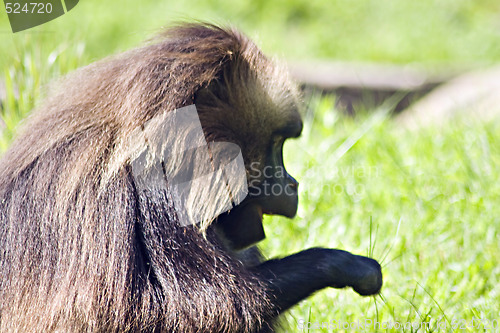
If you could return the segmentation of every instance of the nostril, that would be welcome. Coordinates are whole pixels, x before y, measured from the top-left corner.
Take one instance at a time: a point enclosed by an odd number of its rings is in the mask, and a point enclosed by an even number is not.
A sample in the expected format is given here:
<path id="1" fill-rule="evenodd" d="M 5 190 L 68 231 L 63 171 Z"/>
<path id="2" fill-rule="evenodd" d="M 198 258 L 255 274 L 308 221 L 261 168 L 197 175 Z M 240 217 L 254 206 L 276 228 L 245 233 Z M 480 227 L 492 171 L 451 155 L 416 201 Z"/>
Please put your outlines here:
<path id="1" fill-rule="evenodd" d="M 289 174 L 287 172 L 286 176 L 287 182 L 290 187 L 295 190 L 297 190 L 299 184 L 298 181 Z"/>
<path id="2" fill-rule="evenodd" d="M 294 179 L 294 178 L 289 175 L 288 176 L 288 187 L 289 185 L 291 189 L 296 190 L 298 189 L 298 185 L 299 185 L 298 181 Z"/>

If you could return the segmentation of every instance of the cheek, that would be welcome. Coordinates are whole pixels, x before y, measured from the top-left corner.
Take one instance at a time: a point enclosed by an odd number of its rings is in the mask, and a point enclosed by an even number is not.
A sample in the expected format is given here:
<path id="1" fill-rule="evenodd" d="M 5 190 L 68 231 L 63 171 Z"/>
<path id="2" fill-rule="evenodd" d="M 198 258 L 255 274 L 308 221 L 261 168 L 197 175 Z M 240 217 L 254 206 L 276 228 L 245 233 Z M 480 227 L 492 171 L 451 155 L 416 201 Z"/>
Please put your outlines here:
<path id="1" fill-rule="evenodd" d="M 245 164 L 249 173 L 254 173 L 263 169 L 265 165 L 265 154 L 263 149 L 244 149 L 247 147 L 243 146 L 242 149 L 242 153 Z"/>
<path id="2" fill-rule="evenodd" d="M 263 174 L 264 174 L 263 170 L 263 166 L 261 162 L 259 161 L 253 161 L 247 165 L 247 174 L 248 182 L 251 183 L 255 184 L 256 182 L 260 182 L 263 178 Z"/>

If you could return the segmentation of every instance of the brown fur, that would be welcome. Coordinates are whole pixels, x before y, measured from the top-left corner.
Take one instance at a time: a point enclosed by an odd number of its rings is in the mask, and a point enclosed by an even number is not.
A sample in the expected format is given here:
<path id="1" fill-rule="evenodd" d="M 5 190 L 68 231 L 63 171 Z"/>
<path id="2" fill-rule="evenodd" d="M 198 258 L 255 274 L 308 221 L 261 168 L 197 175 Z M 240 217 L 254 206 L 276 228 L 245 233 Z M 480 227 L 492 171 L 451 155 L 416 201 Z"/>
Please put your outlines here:
<path id="1" fill-rule="evenodd" d="M 264 166 L 268 160 L 269 142 L 274 142 L 274 166 L 282 166 L 281 149 L 284 138 L 298 135 L 301 126 L 296 89 L 281 68 L 265 57 L 251 41 L 236 31 L 205 24 L 188 24 L 168 30 L 151 44 L 83 68 L 61 81 L 27 123 L 24 130 L 0 161 L 0 332 L 271 332 L 276 316 L 321 288 L 353 286 L 362 296 L 378 292 L 382 283 L 379 265 L 373 260 L 330 249 L 310 249 L 288 257 L 262 263 L 256 247 L 238 251 L 230 244 L 245 246 L 261 239 L 261 214 L 269 211 L 292 217 L 296 209 L 296 181 L 287 174 L 274 180 L 290 187 L 295 193 L 277 198 L 258 198 L 217 219 L 225 222 L 204 221 L 199 225 L 181 226 L 173 206 L 169 189 L 139 191 L 131 171 L 134 134 L 151 120 L 167 112 L 195 103 L 207 141 L 235 142 L 241 148 L 247 171 L 252 163 Z M 275 134 L 283 127 L 288 127 L 288 135 Z M 216 200 L 208 200 L 197 205 L 215 205 Z M 225 239 L 225 234 L 234 235 L 235 239 Z"/>
<path id="2" fill-rule="evenodd" d="M 158 198 L 138 198 L 126 161 L 109 177 L 103 178 L 118 147 L 134 129 L 158 114 L 194 103 L 196 93 L 217 79 L 226 87 L 223 101 L 212 96 L 207 106 L 198 100 L 197 106 L 208 140 L 244 138 L 249 142 L 237 142 L 243 146 L 259 147 L 254 141 L 268 134 L 247 132 L 266 127 L 262 123 L 279 121 L 281 116 L 269 110 L 283 110 L 281 103 L 293 109 L 295 103 L 292 88 L 276 71 L 274 67 L 247 38 L 234 31 L 207 25 L 185 25 L 167 31 L 160 40 L 144 47 L 81 69 L 64 80 L 31 119 L 25 129 L 0 162 L 1 278 L 1 331 L 121 331 L 143 329 L 169 332 L 222 331 L 252 331 L 259 328 L 266 319 L 266 296 L 260 281 L 249 273 L 239 261 L 229 256 L 210 231 L 205 239 L 195 227 L 179 228 L 168 204 L 159 204 Z M 151 216 L 140 215 L 142 205 Z M 225 122 L 243 126 L 239 128 L 228 127 Z M 246 158 L 259 153 L 249 150 Z"/>

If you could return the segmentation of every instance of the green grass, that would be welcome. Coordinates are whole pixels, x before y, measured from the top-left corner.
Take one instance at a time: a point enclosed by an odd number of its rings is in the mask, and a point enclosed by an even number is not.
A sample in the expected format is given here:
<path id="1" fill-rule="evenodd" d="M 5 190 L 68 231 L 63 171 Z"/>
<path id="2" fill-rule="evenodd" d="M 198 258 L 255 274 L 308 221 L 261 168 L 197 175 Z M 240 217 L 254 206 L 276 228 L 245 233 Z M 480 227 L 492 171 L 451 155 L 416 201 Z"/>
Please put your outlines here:
<path id="1" fill-rule="evenodd" d="M 302 138 L 285 144 L 287 168 L 301 183 L 299 215 L 293 220 L 265 217 L 267 239 L 261 244 L 268 257 L 288 254 L 311 246 L 327 246 L 370 255 L 383 262 L 384 282 L 382 297 L 361 298 L 351 290 L 324 290 L 294 308 L 288 317 L 290 326 L 295 332 L 299 320 L 314 322 L 371 320 L 407 322 L 425 322 L 431 318 L 450 325 L 460 319 L 469 320 L 473 318 L 500 319 L 500 267 L 498 263 L 500 223 L 500 209 L 497 203 L 500 196 L 500 122 L 480 122 L 465 118 L 453 120 L 443 128 L 431 127 L 411 132 L 401 129 L 383 112 L 368 113 L 354 119 L 341 116 L 334 111 L 334 99 L 330 97 L 310 99 Z M 304 0 L 227 2 L 213 0 L 204 2 L 108 1 L 84 0 L 70 13 L 43 26 L 17 34 L 11 34 L 4 10 L 0 11 L 0 76 L 6 84 L 7 96 L 0 114 L 6 126 L 0 144 L 0 152 L 5 150 L 21 121 L 42 98 L 48 82 L 65 73 L 109 54 L 132 47 L 156 32 L 160 26 L 174 19 L 206 19 L 217 22 L 232 22 L 258 40 L 267 53 L 286 55 L 289 59 L 320 58 L 408 63 L 417 61 L 427 65 L 489 63 L 500 58 L 500 3 L 496 0 L 382 1 L 308 1 Z M 427 331 L 421 328 L 406 331 Z"/>
<path id="2" fill-rule="evenodd" d="M 86 61 L 98 59 L 111 53 L 134 46 L 155 33 L 161 26 L 178 19 L 199 19 L 225 23 L 230 22 L 244 30 L 253 38 L 257 38 L 266 52 L 285 56 L 292 59 L 319 58 L 407 63 L 412 62 L 422 62 L 437 65 L 450 62 L 460 64 L 492 62 L 500 59 L 500 2 L 496 0 L 381 0 L 377 1 L 363 0 L 282 0 L 226 1 L 220 0 L 198 1 L 194 0 L 178 1 L 84 0 L 67 14 L 44 25 L 12 35 L 5 11 L 0 9 L 0 66 L 4 66 L 19 55 L 18 49 L 26 45 L 35 46 L 47 55 L 62 44 L 70 45 L 81 42 L 85 44 Z"/>
<path id="3" fill-rule="evenodd" d="M 369 254 L 382 262 L 384 277 L 382 297 L 362 298 L 350 289 L 321 291 L 292 310 L 288 324 L 296 329 L 299 320 L 314 322 L 350 322 L 367 319 L 382 322 L 416 323 L 438 321 L 449 328 L 461 319 L 469 321 L 473 318 L 500 319 L 500 268 L 497 255 L 500 251 L 500 209 L 497 203 L 500 196 L 500 121 L 481 122 L 468 119 L 456 119 L 443 128 L 431 127 L 412 132 L 403 130 L 381 112 L 354 119 L 338 116 L 333 109 L 333 99 L 313 99 L 302 138 L 285 144 L 285 154 L 289 171 L 300 180 L 300 205 L 298 217 L 293 220 L 274 218 L 265 220 L 268 239 L 263 243 L 266 254 L 276 256 L 313 246 L 335 247 L 363 255 Z"/>
<path id="4" fill-rule="evenodd" d="M 73 69 L 114 53 L 128 49 L 155 35 L 162 27 L 175 21 L 196 19 L 226 24 L 230 23 L 240 28 L 257 41 L 266 53 L 275 54 L 291 60 L 324 58 L 336 60 L 417 63 L 423 64 L 430 69 L 445 66 L 474 67 L 493 63 L 500 58 L 500 2 L 496 0 L 430 0 L 414 1 L 382 0 L 378 1 L 358 0 L 349 1 L 335 0 L 224 1 L 220 0 L 201 1 L 189 0 L 179 2 L 146 0 L 138 2 L 129 0 L 111 1 L 85 0 L 65 15 L 43 25 L 15 34 L 11 32 L 5 11 L 0 9 L 0 76 L 8 85 L 10 99 L 1 114 L 8 126 L 3 135 L 6 139 L 0 141 L 0 150 L 5 148 L 19 122 L 40 98 L 42 88 L 55 78 Z M 13 99 L 15 91 L 19 96 L 18 100 Z"/>

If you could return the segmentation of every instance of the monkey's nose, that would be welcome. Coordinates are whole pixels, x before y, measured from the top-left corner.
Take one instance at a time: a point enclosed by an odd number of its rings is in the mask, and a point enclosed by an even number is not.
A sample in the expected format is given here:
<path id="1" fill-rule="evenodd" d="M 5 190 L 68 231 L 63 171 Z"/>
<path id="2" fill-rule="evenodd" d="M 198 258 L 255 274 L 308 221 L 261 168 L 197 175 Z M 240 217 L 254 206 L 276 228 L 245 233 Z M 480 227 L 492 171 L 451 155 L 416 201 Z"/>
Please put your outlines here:
<path id="1" fill-rule="evenodd" d="M 298 188 L 299 183 L 296 179 L 289 175 L 288 174 L 288 179 L 289 185 L 293 190 L 297 190 Z"/>

